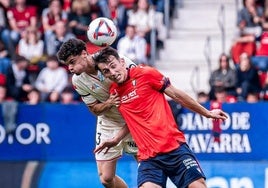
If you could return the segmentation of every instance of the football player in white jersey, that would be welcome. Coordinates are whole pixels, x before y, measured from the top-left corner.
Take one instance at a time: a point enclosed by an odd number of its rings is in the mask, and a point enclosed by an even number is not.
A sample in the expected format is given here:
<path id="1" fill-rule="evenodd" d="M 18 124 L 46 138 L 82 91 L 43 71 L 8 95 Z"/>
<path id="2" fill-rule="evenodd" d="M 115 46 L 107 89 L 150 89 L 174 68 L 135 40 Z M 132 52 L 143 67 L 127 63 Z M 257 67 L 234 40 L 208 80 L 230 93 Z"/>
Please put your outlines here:
<path id="1" fill-rule="evenodd" d="M 120 177 L 115 174 L 117 161 L 124 152 L 132 154 L 135 156 L 137 152 L 137 147 L 131 136 L 124 120 L 116 107 L 120 104 L 119 98 L 117 94 L 113 95 L 109 95 L 109 89 L 111 81 L 103 76 L 95 67 L 95 64 L 92 58 L 92 55 L 87 52 L 86 45 L 83 41 L 74 38 L 63 43 L 57 54 L 59 61 L 68 66 L 69 71 L 73 73 L 72 82 L 73 86 L 80 95 L 83 101 L 88 107 L 91 112 L 97 116 L 96 141 L 96 147 L 108 140 L 118 144 L 116 146 L 95 154 L 100 180 L 104 187 L 109 188 L 127 188 L 127 184 Z M 121 57 L 125 60 L 128 67 L 135 66 L 133 62 L 125 57 Z"/>

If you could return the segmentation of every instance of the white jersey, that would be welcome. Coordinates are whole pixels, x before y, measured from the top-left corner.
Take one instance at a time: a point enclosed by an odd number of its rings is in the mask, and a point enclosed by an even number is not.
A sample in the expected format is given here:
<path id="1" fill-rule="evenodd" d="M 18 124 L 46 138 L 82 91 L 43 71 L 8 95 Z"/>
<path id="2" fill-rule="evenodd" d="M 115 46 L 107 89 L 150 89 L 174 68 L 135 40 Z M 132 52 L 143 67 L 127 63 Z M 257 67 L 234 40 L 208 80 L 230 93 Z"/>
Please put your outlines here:
<path id="1" fill-rule="evenodd" d="M 109 89 L 112 82 L 108 79 L 103 76 L 99 70 L 98 75 L 89 75 L 85 73 L 78 75 L 73 75 L 72 80 L 73 85 L 76 90 L 80 95 L 83 101 L 86 105 L 90 105 L 96 101 L 105 102 L 109 97 Z M 123 118 L 120 113 L 116 107 L 112 107 L 111 109 L 106 111 L 101 115 L 97 116 L 96 137 L 96 146 L 100 145 L 101 143 L 114 137 L 126 124 Z M 103 151 L 95 154 L 96 161 L 107 161 L 118 158 L 125 152 L 132 154 L 137 154 L 137 147 L 130 134 L 129 134 L 123 139 L 122 139 L 118 145 L 109 149 L 108 154 Z M 126 63 L 129 68 L 136 66 L 129 58 L 123 57 Z"/>
<path id="2" fill-rule="evenodd" d="M 73 75 L 72 80 L 72 85 L 73 83 L 75 89 L 79 94 L 86 105 L 89 105 L 97 101 L 104 102 L 109 98 L 109 90 L 111 83 L 111 81 L 103 76 L 99 70 L 98 75 L 94 76 L 83 73 L 79 75 Z M 98 117 L 98 119 L 100 119 L 104 118 L 105 120 L 112 121 L 122 124 L 126 123 L 125 122 L 122 117 L 120 113 L 116 107 L 113 107 L 109 110 L 108 110 Z M 125 59 L 126 65 L 130 68 L 134 66 L 136 66 L 136 64 L 131 61 L 131 60 L 124 56 L 119 56 Z"/>

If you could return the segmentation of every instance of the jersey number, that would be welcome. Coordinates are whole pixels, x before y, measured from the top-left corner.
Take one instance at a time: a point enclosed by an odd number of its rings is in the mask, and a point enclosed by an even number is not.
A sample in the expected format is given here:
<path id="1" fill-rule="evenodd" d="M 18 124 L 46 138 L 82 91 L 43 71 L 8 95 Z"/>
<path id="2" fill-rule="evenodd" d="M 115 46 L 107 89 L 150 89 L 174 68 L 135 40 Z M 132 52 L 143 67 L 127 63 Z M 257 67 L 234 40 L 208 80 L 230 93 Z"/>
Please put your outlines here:
<path id="1" fill-rule="evenodd" d="M 97 132 L 96 141 L 96 145 L 99 145 L 101 142 L 101 133 Z"/>

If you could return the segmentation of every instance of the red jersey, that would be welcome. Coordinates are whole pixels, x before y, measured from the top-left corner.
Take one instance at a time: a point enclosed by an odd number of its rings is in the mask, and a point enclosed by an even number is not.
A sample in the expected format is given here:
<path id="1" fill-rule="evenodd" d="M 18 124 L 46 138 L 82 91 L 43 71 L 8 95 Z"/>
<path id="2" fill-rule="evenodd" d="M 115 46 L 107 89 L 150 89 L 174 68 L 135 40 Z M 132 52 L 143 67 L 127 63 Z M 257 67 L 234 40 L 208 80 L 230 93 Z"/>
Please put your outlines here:
<path id="1" fill-rule="evenodd" d="M 30 26 L 30 19 L 37 16 L 36 7 L 34 6 L 26 6 L 24 10 L 22 11 L 17 10 L 16 7 L 13 7 L 8 10 L 7 15 L 8 19 L 10 19 L 14 18 L 16 20 L 17 26 L 20 30 L 23 30 Z"/>
<path id="2" fill-rule="evenodd" d="M 169 86 L 169 80 L 154 68 L 140 66 L 129 69 L 128 75 L 128 79 L 122 84 L 113 83 L 110 92 L 113 93 L 117 92 L 119 94 L 121 102 L 119 110 L 124 118 L 135 141 L 138 147 L 138 160 L 144 160 L 162 153 L 166 153 L 178 148 L 180 144 L 185 142 L 185 138 L 182 132 L 178 130 L 178 126 L 175 121 L 170 107 L 162 91 Z"/>
<path id="3" fill-rule="evenodd" d="M 264 31 L 261 36 L 260 42 L 260 46 L 258 50 L 256 51 L 256 55 L 259 56 L 268 56 L 268 32 L 266 31 Z"/>

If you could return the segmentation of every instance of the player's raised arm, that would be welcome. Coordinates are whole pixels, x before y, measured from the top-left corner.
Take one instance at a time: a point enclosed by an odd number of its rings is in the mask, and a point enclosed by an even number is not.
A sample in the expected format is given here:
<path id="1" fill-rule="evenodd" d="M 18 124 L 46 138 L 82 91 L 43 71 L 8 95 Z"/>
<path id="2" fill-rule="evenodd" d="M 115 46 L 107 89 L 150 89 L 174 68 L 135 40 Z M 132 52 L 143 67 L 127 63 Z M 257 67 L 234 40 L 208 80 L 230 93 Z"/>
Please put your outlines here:
<path id="1" fill-rule="evenodd" d="M 208 118 L 226 120 L 227 116 L 227 114 L 221 110 L 219 109 L 212 110 L 210 111 L 201 105 L 186 93 L 176 88 L 172 85 L 169 85 L 164 91 L 164 93 L 170 97 L 176 102 L 181 104 L 182 106 L 187 108 Z"/>

